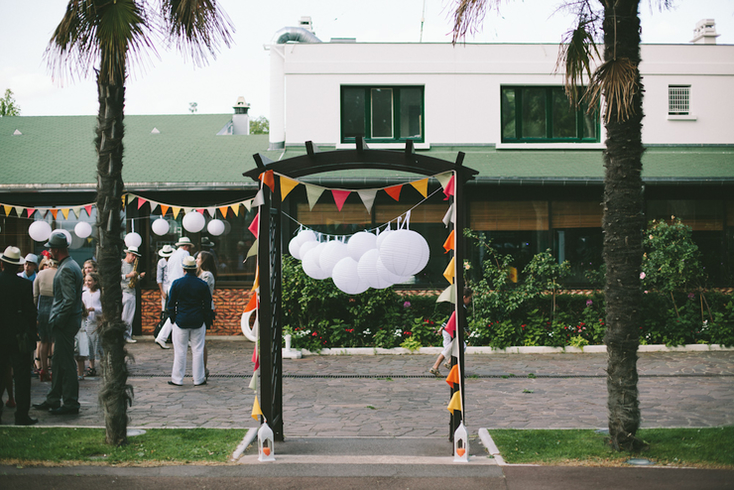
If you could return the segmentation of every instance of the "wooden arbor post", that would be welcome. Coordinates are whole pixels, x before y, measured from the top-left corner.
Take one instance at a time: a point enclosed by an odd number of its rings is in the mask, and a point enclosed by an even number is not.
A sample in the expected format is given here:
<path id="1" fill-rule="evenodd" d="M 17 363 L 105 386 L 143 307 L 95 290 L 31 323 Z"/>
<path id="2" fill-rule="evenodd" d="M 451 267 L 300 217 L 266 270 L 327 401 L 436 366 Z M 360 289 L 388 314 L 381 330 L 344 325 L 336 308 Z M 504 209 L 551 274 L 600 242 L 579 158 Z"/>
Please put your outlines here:
<path id="1" fill-rule="evenodd" d="M 474 177 L 479 172 L 462 166 L 464 154 L 459 152 L 455 163 L 415 153 L 412 140 L 407 140 L 404 151 L 369 149 L 362 138 L 356 140 L 356 149 L 322 152 L 311 142 L 306 142 L 307 154 L 274 162 L 259 154 L 253 155 L 257 167 L 242 174 L 258 182 L 261 174 L 270 170 L 293 179 L 326 172 L 365 169 L 381 169 L 391 171 L 403 171 L 430 176 L 452 171 L 455 177 L 454 205 L 456 214 L 455 251 L 457 272 L 455 281 L 458 307 L 463 287 L 463 277 L 459 268 L 463 262 L 463 215 L 464 211 L 463 184 Z M 258 264 L 260 283 L 260 302 L 258 312 L 260 327 L 260 351 L 261 409 L 272 430 L 276 441 L 283 441 L 282 396 L 282 375 L 281 272 L 282 235 L 280 230 L 281 212 L 281 201 L 279 179 L 275 177 L 272 193 L 268 186 L 262 186 L 264 202 L 261 206 L 258 236 Z M 463 329 L 466 321 L 462 308 L 457 308 L 457 330 Z M 459 358 L 461 370 L 461 385 L 463 394 L 463 350 Z M 459 334 L 458 341 L 463 342 L 463 334 Z"/>

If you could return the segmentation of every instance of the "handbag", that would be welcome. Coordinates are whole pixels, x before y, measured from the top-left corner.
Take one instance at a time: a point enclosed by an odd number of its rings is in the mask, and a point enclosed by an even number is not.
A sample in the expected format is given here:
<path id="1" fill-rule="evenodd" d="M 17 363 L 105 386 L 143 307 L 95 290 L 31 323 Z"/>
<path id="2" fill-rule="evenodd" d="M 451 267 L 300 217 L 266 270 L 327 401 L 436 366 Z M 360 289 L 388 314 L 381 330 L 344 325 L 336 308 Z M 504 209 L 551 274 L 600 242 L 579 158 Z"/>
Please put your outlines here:
<path id="1" fill-rule="evenodd" d="M 76 356 L 81 357 L 89 357 L 89 342 L 88 337 L 84 328 L 80 328 L 77 332 L 75 336 L 75 341 L 74 352 Z"/>

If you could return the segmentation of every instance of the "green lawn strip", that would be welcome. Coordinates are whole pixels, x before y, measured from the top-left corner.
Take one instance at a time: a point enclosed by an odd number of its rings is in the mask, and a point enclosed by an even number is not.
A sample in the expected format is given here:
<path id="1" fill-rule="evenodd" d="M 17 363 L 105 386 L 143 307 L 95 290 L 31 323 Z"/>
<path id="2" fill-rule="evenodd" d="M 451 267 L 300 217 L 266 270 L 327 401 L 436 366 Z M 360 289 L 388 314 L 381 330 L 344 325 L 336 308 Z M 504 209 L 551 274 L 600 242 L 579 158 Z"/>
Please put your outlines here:
<path id="1" fill-rule="evenodd" d="M 734 438 L 734 426 L 696 429 L 685 428 L 667 429 L 642 429 L 636 434 L 650 445 L 650 449 L 639 453 L 616 452 L 607 444 L 608 436 L 591 430 L 491 430 L 490 434 L 506 462 L 512 464 L 563 464 L 618 465 L 631 458 L 645 458 L 659 465 L 692 466 L 726 468 L 734 468 L 734 447 L 731 443 Z"/>
<path id="2" fill-rule="evenodd" d="M 55 463 L 68 462 L 120 464 L 132 463 L 141 464 L 158 462 L 163 463 L 226 463 L 243 438 L 246 431 L 241 429 L 150 429 L 144 434 L 128 438 L 129 444 L 122 447 L 112 447 L 104 443 L 105 434 L 104 429 L 72 428 L 9 427 L 1 426 L 0 431 L 0 462 L 16 464 L 39 462 Z"/>

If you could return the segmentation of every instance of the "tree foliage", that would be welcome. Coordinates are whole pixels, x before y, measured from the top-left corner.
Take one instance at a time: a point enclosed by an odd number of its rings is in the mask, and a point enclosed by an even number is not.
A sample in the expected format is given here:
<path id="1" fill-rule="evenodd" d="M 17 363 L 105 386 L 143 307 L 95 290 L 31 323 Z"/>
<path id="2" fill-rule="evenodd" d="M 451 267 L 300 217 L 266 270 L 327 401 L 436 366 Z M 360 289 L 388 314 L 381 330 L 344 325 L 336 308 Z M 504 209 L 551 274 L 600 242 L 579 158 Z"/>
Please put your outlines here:
<path id="1" fill-rule="evenodd" d="M 250 120 L 250 134 L 269 134 L 269 120 L 264 116 L 258 116 L 260 117 Z"/>
<path id="2" fill-rule="evenodd" d="M 13 96 L 13 93 L 11 89 L 6 89 L 4 97 L 0 98 L 0 117 L 11 116 L 20 116 L 20 108 L 17 104 Z"/>

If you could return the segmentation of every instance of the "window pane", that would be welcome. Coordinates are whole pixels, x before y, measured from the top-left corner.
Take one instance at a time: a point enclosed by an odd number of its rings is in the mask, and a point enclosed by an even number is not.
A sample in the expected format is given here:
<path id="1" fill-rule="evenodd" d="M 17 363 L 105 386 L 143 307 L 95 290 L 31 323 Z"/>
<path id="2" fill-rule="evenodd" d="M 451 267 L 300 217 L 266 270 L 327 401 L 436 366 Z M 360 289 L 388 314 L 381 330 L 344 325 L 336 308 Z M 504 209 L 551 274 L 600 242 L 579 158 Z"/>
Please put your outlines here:
<path id="1" fill-rule="evenodd" d="M 598 133 L 597 135 L 599 125 L 598 120 L 598 112 L 596 111 L 589 113 L 586 112 L 586 106 L 583 109 L 583 128 L 584 134 L 581 136 L 584 138 L 590 138 L 596 140 L 598 139 Z"/>
<path id="2" fill-rule="evenodd" d="M 522 115 L 522 137 L 529 138 L 546 138 L 546 115 L 545 111 L 546 105 L 546 92 L 544 88 L 528 88 L 523 90 Z"/>
<path id="3" fill-rule="evenodd" d="M 576 111 L 572 107 L 563 89 L 559 88 L 552 91 L 553 97 L 553 138 L 573 138 L 577 137 L 576 130 Z"/>
<path id="4" fill-rule="evenodd" d="M 371 134 L 372 138 L 393 138 L 393 94 L 392 89 L 386 88 L 381 89 L 371 89 L 371 113 L 372 117 Z"/>
<path id="5" fill-rule="evenodd" d="M 401 138 L 422 138 L 422 102 L 421 89 L 417 88 L 402 88 L 400 91 L 400 133 L 398 136 Z"/>
<path id="6" fill-rule="evenodd" d="M 502 135 L 502 139 L 513 139 L 517 137 L 516 132 L 516 112 L 515 89 L 502 89 L 501 94 L 501 113 Z"/>
<path id="7" fill-rule="evenodd" d="M 364 88 L 348 88 L 343 88 L 342 113 L 342 129 L 344 138 L 352 138 L 365 136 L 365 92 Z"/>

